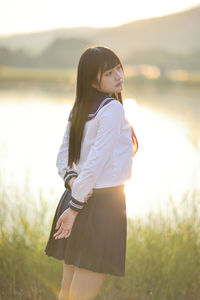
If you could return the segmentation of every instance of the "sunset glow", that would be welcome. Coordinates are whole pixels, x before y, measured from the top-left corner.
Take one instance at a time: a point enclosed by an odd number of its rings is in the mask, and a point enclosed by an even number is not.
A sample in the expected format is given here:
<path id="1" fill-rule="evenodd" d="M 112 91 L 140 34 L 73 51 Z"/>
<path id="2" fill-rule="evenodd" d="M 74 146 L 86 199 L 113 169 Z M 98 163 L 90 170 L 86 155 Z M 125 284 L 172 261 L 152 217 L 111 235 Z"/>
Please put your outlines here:
<path id="1" fill-rule="evenodd" d="M 118 26 L 135 20 L 160 16 L 181 11 L 200 4 L 200 0 L 187 0 L 161 1 L 157 0 L 147 1 L 142 0 L 137 2 L 126 0 L 116 5 L 116 1 L 109 1 L 103 0 L 96 5 L 94 1 L 89 0 L 81 1 L 77 0 L 73 1 L 66 1 L 62 0 L 56 1 L 38 0 L 32 1 L 18 0 L 20 1 L 6 0 L 1 5 L 0 16 L 1 22 L 0 35 L 7 35 L 17 33 L 41 31 L 46 30 L 59 28 L 84 26 L 95 27 L 109 27 Z"/>

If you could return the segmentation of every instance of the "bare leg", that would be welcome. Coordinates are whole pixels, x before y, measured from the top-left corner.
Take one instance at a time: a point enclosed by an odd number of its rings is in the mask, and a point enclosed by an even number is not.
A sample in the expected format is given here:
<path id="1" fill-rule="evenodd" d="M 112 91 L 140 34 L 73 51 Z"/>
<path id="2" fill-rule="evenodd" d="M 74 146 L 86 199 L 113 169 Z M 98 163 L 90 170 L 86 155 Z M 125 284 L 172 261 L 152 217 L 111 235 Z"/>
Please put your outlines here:
<path id="1" fill-rule="evenodd" d="M 69 292 L 69 299 L 72 300 L 94 300 L 100 290 L 100 289 L 107 274 L 94 272 L 93 271 L 81 268 L 75 267 L 75 269 Z"/>
<path id="2" fill-rule="evenodd" d="M 65 264 L 63 260 L 63 276 L 62 280 L 61 287 L 59 295 L 58 300 L 69 300 L 69 292 L 71 283 L 75 269 L 75 266 L 73 265 Z"/>

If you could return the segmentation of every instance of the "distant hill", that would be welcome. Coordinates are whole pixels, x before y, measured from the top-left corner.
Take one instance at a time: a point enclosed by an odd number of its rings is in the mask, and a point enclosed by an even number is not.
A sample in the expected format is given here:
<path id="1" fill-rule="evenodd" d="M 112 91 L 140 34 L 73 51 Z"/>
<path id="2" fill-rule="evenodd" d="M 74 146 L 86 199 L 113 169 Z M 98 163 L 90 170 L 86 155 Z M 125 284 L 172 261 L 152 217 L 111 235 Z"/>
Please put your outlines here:
<path id="1" fill-rule="evenodd" d="M 0 37 L 0 47 L 4 46 L 10 50 L 26 49 L 26 52 L 32 55 L 39 55 L 48 48 L 51 44 L 55 42 L 55 40 L 60 38 L 67 39 L 88 39 L 93 40 L 93 38 L 98 32 L 103 29 L 99 28 L 75 27 L 77 28 L 69 28 L 52 30 L 32 33 L 20 34 L 15 35 L 7 37 Z"/>
<path id="2" fill-rule="evenodd" d="M 72 68 L 77 67 L 78 62 L 81 54 L 84 49 L 93 44 L 91 41 L 84 39 L 80 39 L 70 38 L 66 39 L 62 38 L 58 38 L 46 49 L 38 56 L 29 56 L 25 50 L 18 50 L 12 51 L 2 47 L 0 47 L 0 66 L 21 67 L 30 68 Z M 200 51 L 196 51 L 188 53 L 173 53 L 160 49 L 145 49 L 143 50 L 136 50 L 128 55 L 123 57 L 122 63 L 129 65 L 144 65 L 144 64 L 157 66 L 161 71 L 173 69 L 200 70 Z"/>
<path id="3" fill-rule="evenodd" d="M 153 18 L 134 21 L 117 27 L 107 28 L 91 28 L 87 27 L 67 28 L 33 33 L 21 34 L 5 37 L 0 37 L 0 47 L 3 46 L 11 50 L 26 49 L 26 53 L 33 55 L 39 55 L 53 43 L 57 38 L 73 38 L 90 40 L 92 44 L 104 45 L 112 48 L 117 51 L 117 53 L 123 56 L 131 55 L 131 53 L 137 50 L 155 49 L 157 48 L 172 52 L 177 52 L 181 53 L 200 50 L 200 5 L 191 9 L 177 13 L 160 17 Z"/>
<path id="4" fill-rule="evenodd" d="M 61 68 L 76 67 L 80 56 L 83 50 L 89 46 L 94 45 L 103 45 L 112 48 L 120 57 L 123 63 L 135 65 L 144 64 L 148 64 L 158 66 L 161 70 L 172 69 L 200 70 L 200 6 L 183 12 L 160 17 L 136 21 L 120 26 L 112 28 L 89 28 L 85 27 L 60 29 L 30 34 L 22 34 L 0 39 L 0 66 L 32 67 L 37 68 Z"/>
<path id="5" fill-rule="evenodd" d="M 122 55 L 126 56 L 135 51 L 142 50 L 160 49 L 171 52 L 178 53 L 185 53 L 200 50 L 200 6 L 199 6 L 192 9 L 174 14 L 164 16 L 150 19 L 140 20 L 123 25 L 117 28 L 110 28 L 97 33 L 96 38 L 98 41 L 113 47 L 119 51 Z"/>
<path id="6" fill-rule="evenodd" d="M 83 39 L 70 38 L 66 39 L 62 38 L 58 38 L 46 49 L 35 59 L 35 66 L 42 67 L 60 68 L 73 67 L 77 65 L 78 61 L 83 49 L 90 45 L 91 43 L 89 40 Z"/>

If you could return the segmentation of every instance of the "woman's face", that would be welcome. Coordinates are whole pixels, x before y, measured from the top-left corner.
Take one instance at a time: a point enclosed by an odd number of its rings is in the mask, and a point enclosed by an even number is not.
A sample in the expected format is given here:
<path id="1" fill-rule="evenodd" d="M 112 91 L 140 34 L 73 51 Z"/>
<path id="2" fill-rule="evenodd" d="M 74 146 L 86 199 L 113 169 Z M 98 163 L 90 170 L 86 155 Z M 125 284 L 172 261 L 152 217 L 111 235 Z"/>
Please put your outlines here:
<path id="1" fill-rule="evenodd" d="M 124 76 L 123 71 L 120 65 L 119 63 L 118 65 L 113 68 L 106 71 L 102 74 L 101 82 L 99 84 L 95 84 L 91 85 L 101 92 L 107 93 L 110 97 L 113 93 L 118 93 L 122 91 L 123 87 L 124 80 Z M 100 77 L 100 71 L 99 71 L 97 77 L 99 83 Z"/>

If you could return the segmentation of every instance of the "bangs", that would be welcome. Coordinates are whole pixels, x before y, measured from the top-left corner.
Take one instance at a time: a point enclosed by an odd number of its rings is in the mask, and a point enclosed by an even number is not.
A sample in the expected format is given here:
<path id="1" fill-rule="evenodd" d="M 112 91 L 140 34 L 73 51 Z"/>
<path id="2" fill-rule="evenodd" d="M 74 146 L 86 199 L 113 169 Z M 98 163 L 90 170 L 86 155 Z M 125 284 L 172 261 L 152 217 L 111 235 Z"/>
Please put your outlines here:
<path id="1" fill-rule="evenodd" d="M 106 58 L 100 68 L 101 73 L 105 73 L 104 72 L 115 67 L 119 64 L 121 65 L 120 61 L 119 61 L 118 57 L 114 57 L 113 55 L 109 57 L 106 57 Z"/>

